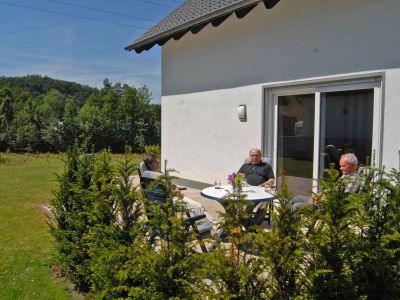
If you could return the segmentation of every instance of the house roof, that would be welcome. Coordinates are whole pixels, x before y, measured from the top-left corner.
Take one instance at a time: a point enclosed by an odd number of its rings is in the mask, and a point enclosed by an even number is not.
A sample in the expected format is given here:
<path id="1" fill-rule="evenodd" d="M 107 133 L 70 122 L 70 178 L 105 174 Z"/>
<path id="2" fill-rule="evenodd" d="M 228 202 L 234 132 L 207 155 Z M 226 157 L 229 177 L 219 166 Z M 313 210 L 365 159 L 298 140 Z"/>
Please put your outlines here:
<path id="1" fill-rule="evenodd" d="M 187 0 L 179 6 L 167 16 L 131 44 L 124 48 L 128 51 L 134 50 L 138 53 L 151 48 L 156 44 L 162 46 L 171 38 L 178 40 L 190 31 L 194 34 L 198 33 L 203 28 L 210 23 L 215 27 L 219 26 L 226 19 L 234 12 L 238 18 L 242 18 L 261 2 L 269 9 L 276 5 L 281 0 Z"/>

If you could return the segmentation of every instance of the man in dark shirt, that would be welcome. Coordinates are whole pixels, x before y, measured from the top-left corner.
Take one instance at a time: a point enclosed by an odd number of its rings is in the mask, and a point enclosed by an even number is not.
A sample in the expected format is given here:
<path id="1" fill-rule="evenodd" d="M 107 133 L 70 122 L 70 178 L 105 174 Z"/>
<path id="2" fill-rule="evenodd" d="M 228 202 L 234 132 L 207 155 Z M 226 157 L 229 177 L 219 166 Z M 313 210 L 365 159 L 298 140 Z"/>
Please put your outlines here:
<path id="1" fill-rule="evenodd" d="M 273 185 L 274 181 L 274 176 L 272 168 L 268 163 L 261 161 L 262 153 L 261 155 L 261 150 L 257 148 L 254 148 L 249 151 L 250 162 L 242 165 L 238 172 L 244 175 L 246 180 L 249 185 L 258 186 Z"/>

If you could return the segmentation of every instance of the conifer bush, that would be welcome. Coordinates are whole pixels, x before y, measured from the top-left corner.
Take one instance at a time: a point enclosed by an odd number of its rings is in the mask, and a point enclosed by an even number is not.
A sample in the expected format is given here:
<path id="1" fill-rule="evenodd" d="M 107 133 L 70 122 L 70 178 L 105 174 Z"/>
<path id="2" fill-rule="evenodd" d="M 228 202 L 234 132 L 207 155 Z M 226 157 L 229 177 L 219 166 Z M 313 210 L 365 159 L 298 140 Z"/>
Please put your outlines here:
<path id="1" fill-rule="evenodd" d="M 251 214 L 251 209 L 248 207 L 249 203 L 245 200 L 244 195 L 239 192 L 234 192 L 225 199 L 225 204 L 226 212 L 221 214 L 222 220 L 219 227 L 224 233 L 224 237 L 216 241 L 215 247 L 209 254 L 205 255 L 205 260 L 202 275 L 210 282 L 205 286 L 202 294 L 203 298 L 208 297 L 211 299 L 262 299 L 266 298 L 266 282 L 261 262 L 254 254 L 256 234 L 254 228 L 244 228 L 243 224 L 250 224 Z"/>
<path id="2" fill-rule="evenodd" d="M 90 270 L 88 266 L 89 257 L 88 250 L 88 246 L 84 241 L 84 236 L 88 231 L 89 220 L 85 210 L 86 190 L 90 188 L 94 167 L 94 163 L 91 157 L 84 155 L 76 145 L 67 151 L 66 155 L 64 171 L 57 178 L 59 185 L 58 189 L 54 193 L 54 197 L 51 202 L 53 212 L 55 219 L 55 223 L 50 224 L 52 234 L 55 238 L 59 264 L 63 272 L 76 286 L 78 290 L 85 292 L 89 291 L 90 283 Z"/>
<path id="3" fill-rule="evenodd" d="M 352 281 L 352 277 L 351 262 L 353 253 L 351 249 L 355 242 L 357 237 L 356 230 L 358 223 L 358 212 L 362 207 L 358 196 L 353 194 L 345 194 L 346 186 L 344 181 L 338 181 L 339 173 L 336 169 L 327 170 L 327 176 L 319 181 L 320 194 L 316 195 L 319 205 L 318 209 L 314 209 L 314 219 L 312 223 L 313 226 L 309 226 L 309 241 L 307 250 L 310 256 L 307 273 L 311 280 L 310 293 L 313 297 L 320 299 L 337 299 L 341 298 L 352 299 L 356 296 L 356 288 Z"/>
<path id="4" fill-rule="evenodd" d="M 258 232 L 258 237 L 261 248 L 260 258 L 266 277 L 267 287 L 266 294 L 268 299 L 297 299 L 302 296 L 304 296 L 306 283 L 307 279 L 304 266 L 306 261 L 306 237 L 303 229 L 304 223 L 299 210 L 292 212 L 291 205 L 294 195 L 289 192 L 286 182 L 283 180 L 279 192 L 276 197 L 279 203 L 275 209 L 270 230 L 266 232 L 262 230 Z"/>
<path id="5" fill-rule="evenodd" d="M 146 275 L 146 288 L 147 296 L 153 299 L 196 299 L 203 283 L 202 279 L 199 275 L 202 264 L 202 259 L 201 254 L 197 253 L 196 246 L 196 235 L 193 229 L 190 229 L 185 221 L 186 211 L 184 202 L 182 200 L 182 195 L 173 193 L 172 180 L 175 178 L 169 174 L 175 170 L 165 170 L 163 175 L 155 184 L 163 187 L 165 202 L 161 204 L 155 202 L 147 203 L 148 210 L 151 214 L 149 220 L 149 230 L 150 234 L 157 233 L 157 237 L 151 247 L 147 252 L 143 263 L 146 269 L 142 273 Z"/>
<path id="6" fill-rule="evenodd" d="M 354 284 L 358 286 L 358 294 L 369 299 L 400 299 L 400 224 L 399 220 L 400 212 L 400 172 L 394 169 L 390 172 L 373 168 L 366 170 L 369 178 L 366 182 L 363 193 L 359 195 L 363 205 L 363 209 L 360 215 L 360 223 L 357 242 L 353 250 L 353 278 Z"/>
<path id="7" fill-rule="evenodd" d="M 395 170 L 389 172 L 372 168 L 368 170 L 361 192 L 349 195 L 345 193 L 346 187 L 343 181 L 338 180 L 339 173 L 332 169 L 327 171 L 328 176 L 318 181 L 320 192 L 314 195 L 318 203 L 318 207 L 307 205 L 293 212 L 291 205 L 293 197 L 284 180 L 276 197 L 278 201 L 269 229 L 248 226 L 251 216 L 248 204 L 240 193 L 234 192 L 227 201 L 220 226 L 225 234 L 224 239 L 215 241 L 213 250 L 209 253 L 199 253 L 196 234 L 185 221 L 186 211 L 182 196 L 173 192 L 171 170 L 166 170 L 159 180 L 155 182 L 164 192 L 165 203 L 149 202 L 132 182 L 131 177 L 136 167 L 126 156 L 119 162 L 113 161 L 112 156 L 106 151 L 90 156 L 86 155 L 76 146 L 66 152 L 65 169 L 57 178 L 59 184 L 51 203 L 56 221 L 49 226 L 55 239 L 59 262 L 64 275 L 75 284 L 79 291 L 90 292 L 90 297 L 104 299 L 337 299 L 400 299 L 400 172 Z"/>
<path id="8" fill-rule="evenodd" d="M 126 156 L 121 162 L 113 163 L 110 154 L 102 151 L 97 157 L 92 183 L 87 194 L 89 200 L 85 210 L 90 221 L 89 229 L 84 238 L 88 246 L 88 252 L 90 256 L 91 284 L 91 292 L 102 298 L 118 298 L 128 296 L 125 286 L 141 286 L 141 281 L 127 281 L 121 273 L 131 256 L 130 248 L 141 249 L 137 245 L 144 234 L 144 226 L 141 218 L 143 213 L 141 196 L 137 188 L 132 185 L 131 177 L 135 167 Z"/>

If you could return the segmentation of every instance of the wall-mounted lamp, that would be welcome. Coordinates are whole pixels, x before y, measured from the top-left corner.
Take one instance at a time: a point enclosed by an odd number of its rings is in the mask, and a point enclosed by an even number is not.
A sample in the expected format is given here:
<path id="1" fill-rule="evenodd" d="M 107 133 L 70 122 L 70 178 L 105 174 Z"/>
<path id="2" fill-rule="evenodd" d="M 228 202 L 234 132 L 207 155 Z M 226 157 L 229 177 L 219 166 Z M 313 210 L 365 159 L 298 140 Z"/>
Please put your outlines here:
<path id="1" fill-rule="evenodd" d="M 239 104 L 237 111 L 239 120 L 242 122 L 246 122 L 247 120 L 247 118 L 246 105 L 244 104 L 240 105 Z"/>

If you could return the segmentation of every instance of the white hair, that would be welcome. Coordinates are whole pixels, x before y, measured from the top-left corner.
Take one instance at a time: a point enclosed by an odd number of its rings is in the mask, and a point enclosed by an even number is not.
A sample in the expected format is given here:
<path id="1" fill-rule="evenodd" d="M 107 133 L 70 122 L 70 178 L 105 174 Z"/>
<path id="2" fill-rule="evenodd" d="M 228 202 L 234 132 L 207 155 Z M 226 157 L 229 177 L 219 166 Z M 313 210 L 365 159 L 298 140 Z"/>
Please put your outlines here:
<path id="1" fill-rule="evenodd" d="M 352 153 L 346 153 L 341 156 L 341 159 L 346 159 L 350 165 L 354 165 L 357 166 L 358 164 L 358 160 L 356 156 Z"/>
<path id="2" fill-rule="evenodd" d="M 249 151 L 249 156 L 251 152 L 255 151 L 261 155 L 262 155 L 262 153 L 260 149 L 258 148 L 251 148 Z"/>

